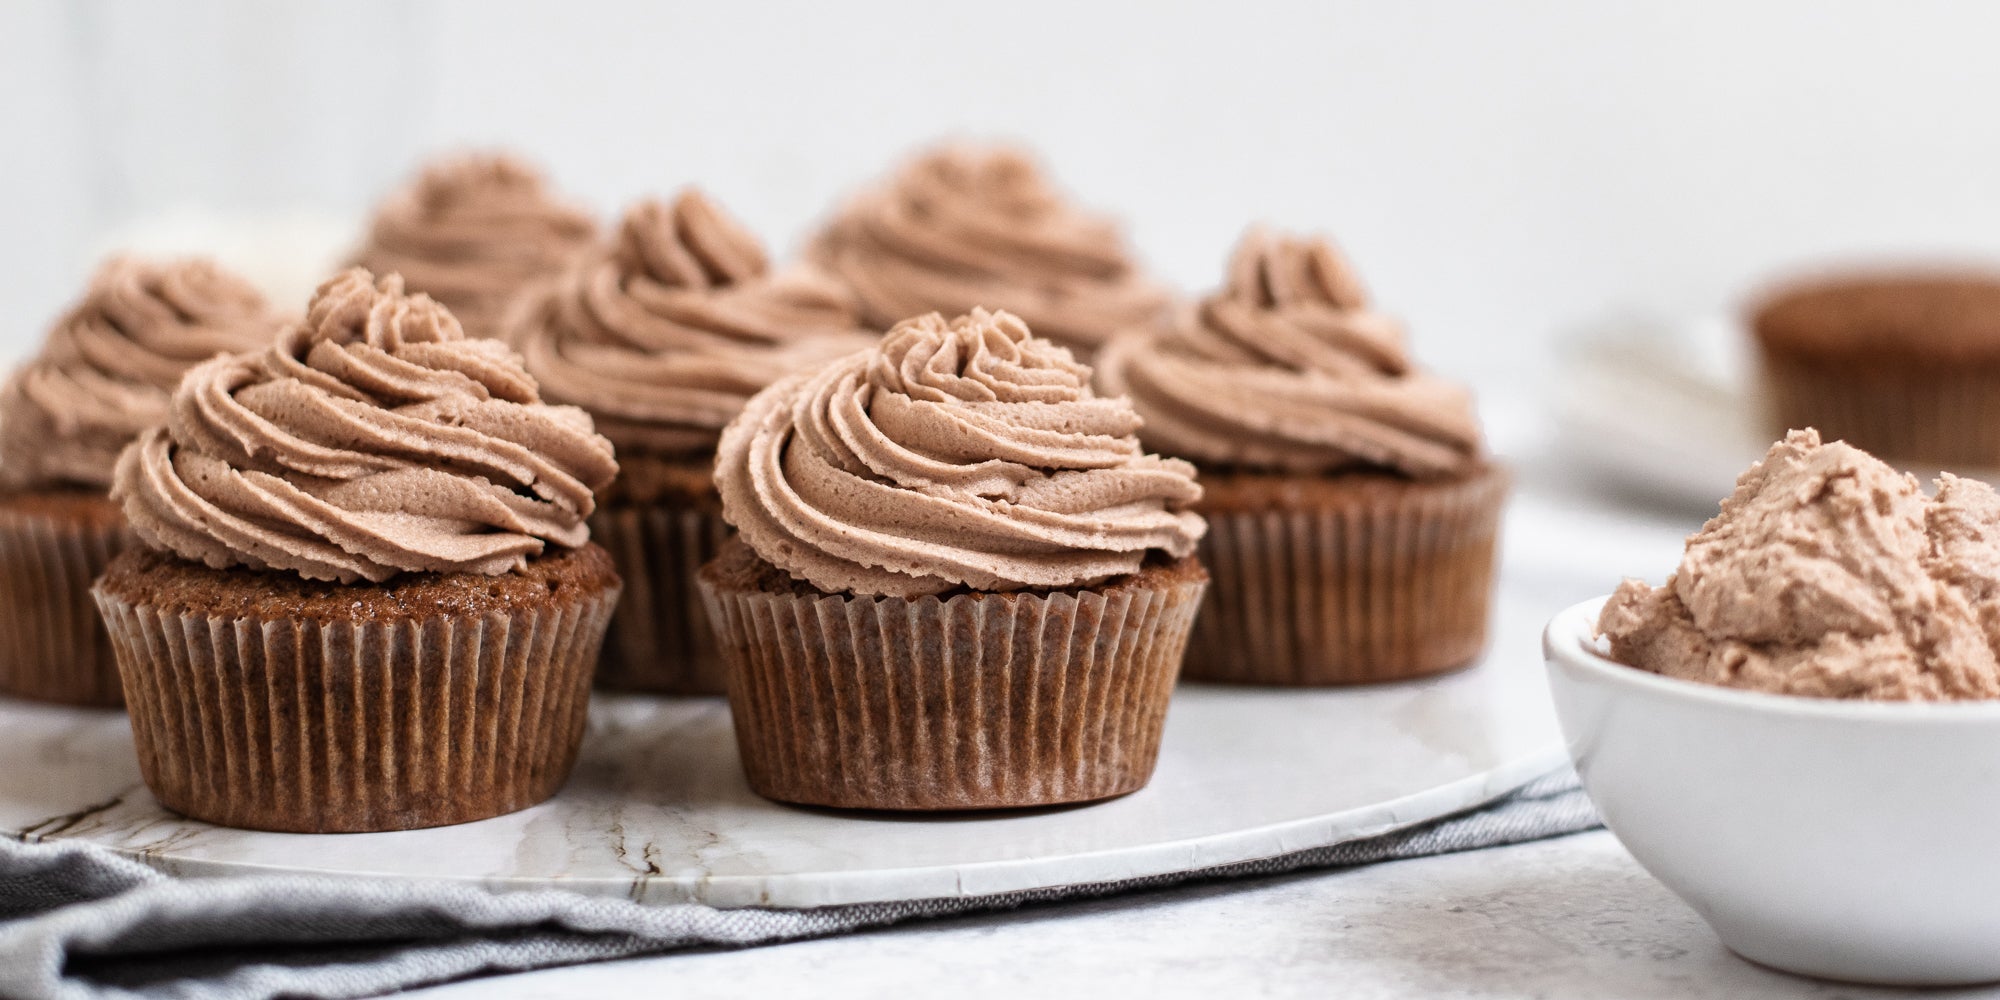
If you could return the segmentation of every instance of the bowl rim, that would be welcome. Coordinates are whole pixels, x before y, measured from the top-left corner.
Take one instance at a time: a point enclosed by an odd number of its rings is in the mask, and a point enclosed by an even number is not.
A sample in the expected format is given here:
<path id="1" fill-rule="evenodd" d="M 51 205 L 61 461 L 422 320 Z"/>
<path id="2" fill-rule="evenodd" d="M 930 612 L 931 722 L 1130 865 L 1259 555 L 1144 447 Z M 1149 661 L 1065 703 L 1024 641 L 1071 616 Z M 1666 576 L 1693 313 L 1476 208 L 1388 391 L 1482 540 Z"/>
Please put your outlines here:
<path id="1" fill-rule="evenodd" d="M 1603 683 L 1641 695 L 1728 710 L 1798 718 L 1881 722 L 2000 723 L 2000 699 L 1936 702 L 1888 701 L 1823 698 L 1738 689 L 1659 675 L 1612 660 L 1601 648 L 1594 627 L 1602 607 L 1611 595 L 1607 594 L 1576 603 L 1554 615 L 1542 634 L 1544 654 L 1553 684 L 1562 680 L 1560 666 Z"/>

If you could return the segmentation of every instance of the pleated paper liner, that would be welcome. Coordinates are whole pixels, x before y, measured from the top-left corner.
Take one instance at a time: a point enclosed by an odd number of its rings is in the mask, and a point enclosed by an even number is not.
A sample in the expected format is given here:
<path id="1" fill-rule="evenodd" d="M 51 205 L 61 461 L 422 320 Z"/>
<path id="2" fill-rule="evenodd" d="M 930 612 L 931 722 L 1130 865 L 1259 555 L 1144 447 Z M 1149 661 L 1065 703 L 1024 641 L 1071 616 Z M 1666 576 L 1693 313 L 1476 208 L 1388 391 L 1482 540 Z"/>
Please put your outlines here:
<path id="1" fill-rule="evenodd" d="M 83 706 L 118 707 L 123 699 L 115 657 L 89 590 L 93 580 L 132 540 L 117 506 L 105 497 L 80 492 L 0 496 L 0 693 L 30 699 Z"/>
<path id="2" fill-rule="evenodd" d="M 592 539 L 610 551 L 625 582 L 624 594 L 607 637 L 596 683 L 603 689 L 678 695 L 723 695 L 726 691 L 726 673 L 695 578 L 701 566 L 714 557 L 732 531 L 717 512 L 664 505 L 601 508 L 591 520 Z"/>
<path id="3" fill-rule="evenodd" d="M 539 595 L 451 613 L 410 617 L 366 614 L 261 616 L 149 605 L 134 597 L 180 593 L 201 599 L 221 572 L 138 551 L 123 556 L 94 591 L 120 662 L 142 776 L 163 807 L 223 826 L 291 832 L 358 832 L 412 829 L 474 821 L 544 802 L 560 788 L 573 767 L 584 729 L 592 672 L 619 591 L 607 557 L 588 549 L 554 558 L 595 560 Z M 345 587 L 365 600 L 380 587 Z M 175 587 L 190 575 L 204 580 L 199 586 Z M 243 585 L 255 589 L 261 579 L 248 573 Z"/>
<path id="4" fill-rule="evenodd" d="M 1875 362 L 1845 364 L 1808 362 L 1768 349 L 1763 356 L 1764 414 L 1766 428 L 1774 440 L 1792 429 L 1815 428 L 1826 441 L 1841 440 L 1883 458 L 1907 464 L 1927 475 L 1941 468 L 2000 471 L 2000 371 L 1989 365 L 1971 364 L 1956 368 L 1941 364 L 1904 366 Z"/>
<path id="5" fill-rule="evenodd" d="M 1164 720 L 1206 577 L 1194 560 L 1152 567 L 1102 588 L 1044 593 L 974 594 L 909 599 L 825 594 L 769 582 L 771 573 L 741 541 L 732 541 L 700 577 L 724 655 L 732 665 L 730 699 L 742 761 L 753 790 L 776 801 L 843 808 L 889 810 L 962 810 L 1024 807 L 1098 800 L 1135 791 L 1151 779 Z"/>
<path id="6" fill-rule="evenodd" d="M 1203 473 L 1206 494 L 1201 510 L 1210 525 L 1200 555 L 1214 580 L 1193 632 L 1184 675 L 1188 680 L 1248 684 L 1310 686 L 1381 682 L 1435 674 L 1471 664 L 1485 647 L 1497 550 L 1499 519 L 1508 483 L 1504 470 L 1488 466 L 1467 478 L 1440 483 L 1417 483 L 1386 476 L 1325 477 L 1316 481 L 1274 474 Z"/>

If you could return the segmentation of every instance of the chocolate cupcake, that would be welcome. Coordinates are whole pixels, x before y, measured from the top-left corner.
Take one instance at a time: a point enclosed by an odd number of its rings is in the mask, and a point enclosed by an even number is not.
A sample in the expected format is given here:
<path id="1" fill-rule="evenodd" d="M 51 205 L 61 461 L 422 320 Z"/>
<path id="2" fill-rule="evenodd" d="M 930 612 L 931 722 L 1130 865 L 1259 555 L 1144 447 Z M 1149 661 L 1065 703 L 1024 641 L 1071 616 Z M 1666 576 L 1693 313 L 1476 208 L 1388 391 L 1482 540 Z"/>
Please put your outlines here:
<path id="1" fill-rule="evenodd" d="M 1128 393 L 1145 424 L 1140 436 L 1148 447 L 1197 462 L 1206 493 L 1198 509 L 1211 524 L 1201 555 L 1215 579 L 1188 653 L 1189 679 L 1256 684 L 1320 685 L 1400 679 L 1464 667 L 1484 649 L 1505 473 L 1483 456 L 1479 427 L 1467 392 L 1414 369 L 1399 324 L 1374 310 L 1347 262 L 1324 240 L 1283 237 L 1254 230 L 1243 238 L 1230 262 L 1227 282 L 1169 333 L 1122 336 L 1100 359 L 1099 378 L 1108 393 Z"/>
<path id="2" fill-rule="evenodd" d="M 519 302 L 581 260 L 594 246 L 597 228 L 591 214 L 555 199 L 538 170 L 505 154 L 479 154 L 440 159 L 426 166 L 412 185 L 388 198 L 376 211 L 366 242 L 354 262 L 378 274 L 400 274 L 410 292 L 427 294 L 450 309 L 470 336 L 498 336 Z"/>
<path id="3" fill-rule="evenodd" d="M 123 517 L 107 495 L 119 451 L 145 428 L 164 419 L 170 394 L 186 369 L 218 353 L 251 349 L 268 342 L 282 323 L 249 284 L 204 260 L 149 261 L 116 257 L 100 267 L 81 300 L 55 322 L 40 353 L 0 387 L 0 693 L 78 705 L 117 706 L 123 701 L 116 665 L 89 594 L 90 583 L 130 540 Z"/>
<path id="4" fill-rule="evenodd" d="M 912 810 L 989 809 L 1096 800 L 1137 790 L 1151 777 L 1169 698 L 1207 575 L 1191 557 L 1204 525 L 1184 508 L 1201 496 L 1190 465 L 1142 453 L 1134 434 L 1139 422 L 1126 400 L 1094 395 L 1088 368 L 1008 314 L 976 310 L 949 323 L 933 314 L 903 322 L 874 349 L 786 379 L 757 395 L 723 435 L 715 469 L 726 519 L 741 533 L 699 576 L 723 654 L 730 661 L 729 694 L 741 755 L 752 788 L 779 801 L 849 808 Z"/>
<path id="5" fill-rule="evenodd" d="M 1113 333 L 1162 320 L 1169 299 L 1164 292 L 1139 274 L 1118 228 L 1110 219 L 1078 209 L 1063 198 L 1028 156 L 1013 149 L 949 146 L 926 153 L 903 167 L 888 184 L 855 197 L 815 240 L 812 255 L 857 291 L 868 323 L 878 329 L 932 310 L 953 316 L 977 307 L 1006 309 L 1022 317 L 1038 335 L 1066 346 L 1085 361 Z"/>
<path id="6" fill-rule="evenodd" d="M 725 677 L 693 578 L 728 536 L 711 472 L 720 431 L 752 395 L 788 373 L 870 347 L 878 334 L 860 329 L 851 297 L 842 286 L 808 269 L 773 276 L 759 241 L 698 192 L 689 189 L 670 203 L 646 200 L 628 211 L 612 248 L 530 307 L 511 334 L 549 401 L 582 405 L 619 450 L 621 472 L 590 522 L 594 536 L 612 553 L 627 586 L 607 643 L 597 681 L 606 688 L 676 694 L 723 694 Z"/>
<path id="7" fill-rule="evenodd" d="M 1851 272 L 1797 282 L 1772 292 L 1752 308 L 1750 323 L 1761 357 L 1766 424 L 1774 435 L 1791 428 L 1814 427 L 1830 439 L 1843 439 L 1872 453 L 1907 464 L 2000 470 L 2000 273 L 1968 272 Z"/>
<path id="8" fill-rule="evenodd" d="M 617 474 L 612 449 L 581 410 L 544 404 L 516 355 L 500 341 L 468 339 L 445 308 L 357 268 L 321 286 L 304 323 L 286 328 L 268 351 L 219 358 L 190 371 L 174 395 L 168 425 L 148 431 L 120 455 L 113 492 L 143 544 L 113 561 L 94 591 L 120 665 L 143 779 L 166 808 L 225 826 L 304 832 L 397 830 L 464 822 L 520 809 L 552 796 L 569 774 L 582 734 L 592 668 L 620 586 L 607 554 L 587 541 L 594 492 Z"/>

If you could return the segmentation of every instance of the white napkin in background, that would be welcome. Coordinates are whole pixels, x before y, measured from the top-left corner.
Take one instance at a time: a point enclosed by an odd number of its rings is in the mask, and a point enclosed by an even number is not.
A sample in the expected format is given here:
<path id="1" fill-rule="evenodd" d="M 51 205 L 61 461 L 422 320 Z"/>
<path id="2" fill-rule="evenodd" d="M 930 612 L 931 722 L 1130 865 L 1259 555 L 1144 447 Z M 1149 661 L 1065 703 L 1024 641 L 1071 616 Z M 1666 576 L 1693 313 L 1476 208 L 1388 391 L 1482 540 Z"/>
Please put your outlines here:
<path id="1" fill-rule="evenodd" d="M 1636 317 L 1605 320 L 1565 338 L 1552 406 L 1555 452 L 1567 463 L 1629 493 L 1663 504 L 1711 515 L 1743 470 L 1761 456 L 1769 443 L 1758 424 L 1749 393 L 1750 366 L 1746 335 L 1738 323 L 1722 318 L 1680 323 Z"/>

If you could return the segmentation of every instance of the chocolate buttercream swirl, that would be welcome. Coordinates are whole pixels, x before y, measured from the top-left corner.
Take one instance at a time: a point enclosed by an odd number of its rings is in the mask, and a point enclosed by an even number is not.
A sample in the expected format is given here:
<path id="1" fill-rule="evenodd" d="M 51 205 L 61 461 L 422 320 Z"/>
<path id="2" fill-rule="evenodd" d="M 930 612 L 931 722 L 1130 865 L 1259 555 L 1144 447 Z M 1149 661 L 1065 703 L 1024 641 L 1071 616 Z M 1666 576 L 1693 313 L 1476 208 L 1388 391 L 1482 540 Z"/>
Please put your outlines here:
<path id="1" fill-rule="evenodd" d="M 1242 239 L 1229 264 L 1227 283 L 1166 332 L 1138 330 L 1120 338 L 1099 360 L 1099 380 L 1108 392 L 1129 394 L 1146 423 L 1143 439 L 1152 447 L 1214 466 L 1316 473 L 1376 469 L 1420 479 L 1446 477 L 1463 472 L 1481 460 L 1480 430 L 1468 392 L 1413 368 L 1398 323 L 1370 308 L 1365 292 L 1345 259 L 1326 240 L 1284 237 L 1253 229 Z"/>
<path id="2" fill-rule="evenodd" d="M 119 459 L 113 494 L 142 540 L 208 566 L 287 570 L 311 580 L 381 581 L 401 572 L 506 573 L 549 546 L 585 545 L 594 492 L 617 474 L 612 447 L 579 408 L 545 405 L 516 354 L 499 341 L 468 339 L 451 313 L 424 295 L 405 296 L 400 278 L 353 269 L 319 287 L 304 323 L 286 328 L 266 351 L 220 357 L 190 371 L 174 395 L 168 424 L 145 433 Z"/>
<path id="3" fill-rule="evenodd" d="M 1107 218 L 1081 211 L 1062 198 L 1031 159 L 1014 150 L 948 147 L 917 158 L 886 187 L 857 196 L 814 243 L 814 256 L 858 292 L 869 323 L 880 328 L 931 310 L 954 316 L 976 307 L 1004 308 L 1022 317 L 1038 334 L 1080 351 L 1093 351 L 1115 332 L 1156 321 L 1165 309 L 1166 295 L 1136 271 L 1117 226 Z"/>
<path id="4" fill-rule="evenodd" d="M 627 212 L 611 252 L 573 274 L 530 309 L 512 335 L 548 400 L 585 406 L 621 452 L 679 456 L 709 453 L 723 428 L 751 396 L 783 375 L 873 345 L 877 335 L 859 328 L 852 299 L 842 285 L 806 269 L 773 277 L 759 241 L 698 192 L 690 189 L 669 204 L 648 199 Z"/>
<path id="5" fill-rule="evenodd" d="M 11 489 L 109 487 L 120 450 L 146 428 L 163 420 L 174 388 L 188 368 L 219 353 L 249 350 L 268 342 L 283 323 L 252 285 L 206 260 L 188 259 L 157 262 L 115 257 L 100 266 L 82 298 L 56 321 L 39 353 L 0 389 L 0 483 Z"/>
<path id="6" fill-rule="evenodd" d="M 354 262 L 378 274 L 399 273 L 410 291 L 428 294 L 451 310 L 470 334 L 495 336 L 520 298 L 559 276 L 593 247 L 598 227 L 588 213 L 555 200 L 541 174 L 527 164 L 505 155 L 473 155 L 440 160 L 427 166 L 413 185 L 391 196 L 377 211 L 367 242 Z"/>
<path id="7" fill-rule="evenodd" d="M 756 396 L 724 433 L 715 469 L 726 518 L 764 559 L 827 592 L 916 597 L 962 587 L 985 591 L 1088 586 L 1138 569 L 1150 549 L 1188 556 L 1206 529 L 1200 517 L 1183 509 L 1201 496 L 1190 464 L 1143 453 L 1134 435 L 1141 422 L 1125 399 L 1098 396 L 1089 388 L 1090 369 L 1007 313 L 977 310 L 950 322 L 933 313 L 898 324 L 879 347 L 785 379 Z"/>

